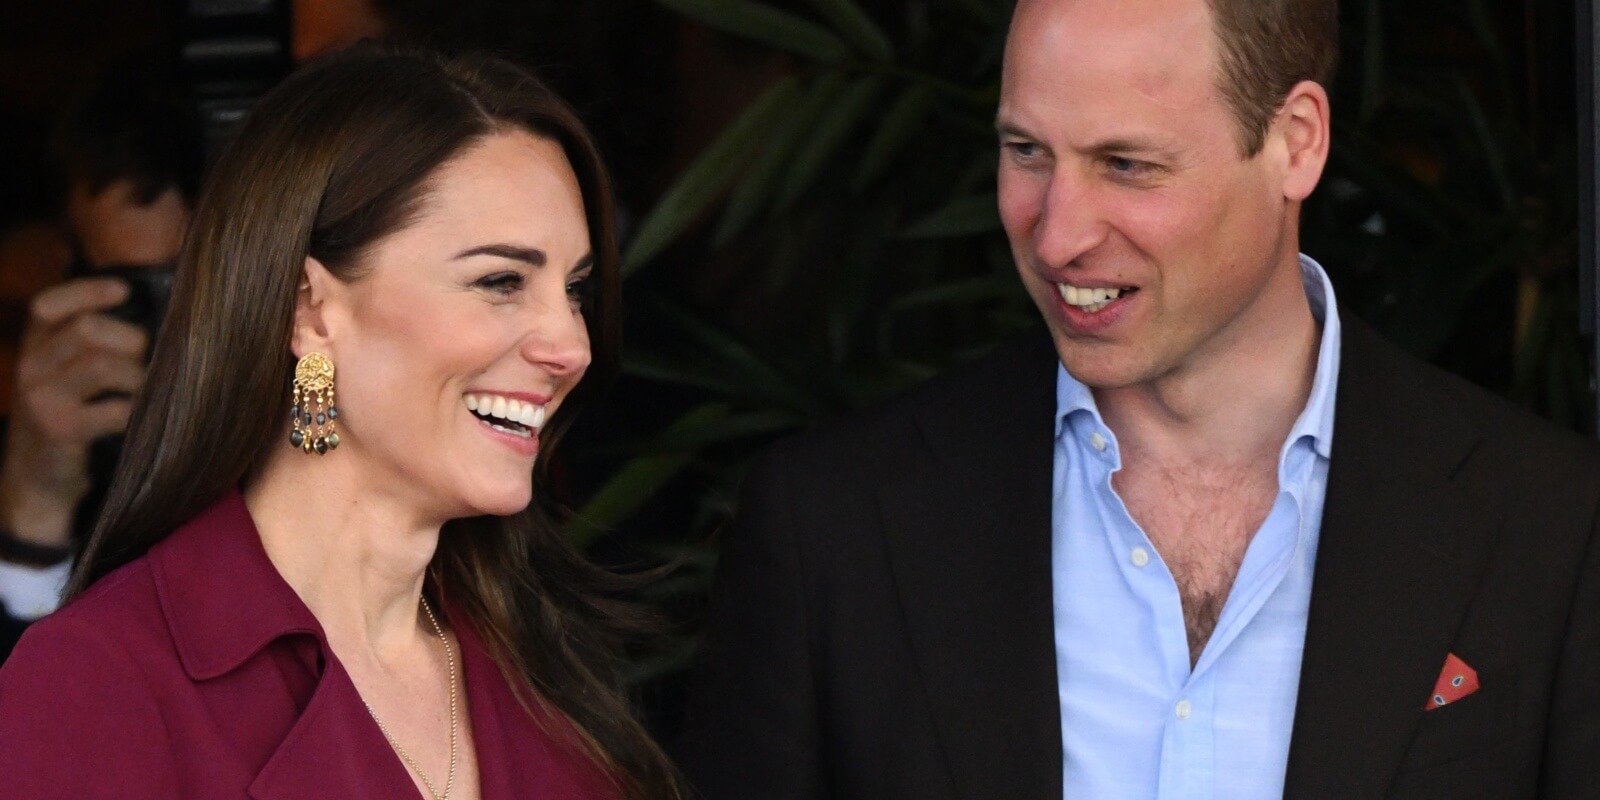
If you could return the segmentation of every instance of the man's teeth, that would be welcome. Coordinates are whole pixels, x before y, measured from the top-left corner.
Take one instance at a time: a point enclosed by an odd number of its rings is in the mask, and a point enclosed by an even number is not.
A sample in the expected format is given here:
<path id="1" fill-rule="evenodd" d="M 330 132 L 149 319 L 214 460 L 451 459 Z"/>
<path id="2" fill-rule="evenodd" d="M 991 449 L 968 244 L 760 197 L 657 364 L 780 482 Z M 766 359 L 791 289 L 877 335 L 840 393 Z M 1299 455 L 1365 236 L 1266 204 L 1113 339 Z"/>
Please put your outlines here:
<path id="1" fill-rule="evenodd" d="M 1099 311 L 1120 297 L 1126 290 L 1118 288 L 1098 288 L 1076 287 L 1063 283 L 1057 283 L 1057 288 L 1064 301 L 1091 313 Z"/>
<path id="2" fill-rule="evenodd" d="M 463 397 L 464 402 L 468 409 L 483 417 L 497 418 L 533 429 L 542 428 L 546 418 L 546 407 L 499 395 L 479 394 L 468 394 Z M 515 429 L 494 425 L 494 427 L 514 433 L 519 432 Z"/>

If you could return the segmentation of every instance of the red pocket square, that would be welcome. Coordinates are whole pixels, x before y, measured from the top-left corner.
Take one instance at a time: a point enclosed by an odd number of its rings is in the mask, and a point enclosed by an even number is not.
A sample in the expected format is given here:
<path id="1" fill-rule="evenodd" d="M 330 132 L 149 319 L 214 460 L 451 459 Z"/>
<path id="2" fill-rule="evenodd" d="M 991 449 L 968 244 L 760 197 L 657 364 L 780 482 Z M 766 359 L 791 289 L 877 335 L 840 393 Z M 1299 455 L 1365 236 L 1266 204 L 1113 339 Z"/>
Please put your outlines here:
<path id="1" fill-rule="evenodd" d="M 1423 710 L 1432 710 L 1442 707 L 1471 695 L 1480 688 L 1477 672 L 1454 654 L 1449 654 L 1431 695 Z"/>

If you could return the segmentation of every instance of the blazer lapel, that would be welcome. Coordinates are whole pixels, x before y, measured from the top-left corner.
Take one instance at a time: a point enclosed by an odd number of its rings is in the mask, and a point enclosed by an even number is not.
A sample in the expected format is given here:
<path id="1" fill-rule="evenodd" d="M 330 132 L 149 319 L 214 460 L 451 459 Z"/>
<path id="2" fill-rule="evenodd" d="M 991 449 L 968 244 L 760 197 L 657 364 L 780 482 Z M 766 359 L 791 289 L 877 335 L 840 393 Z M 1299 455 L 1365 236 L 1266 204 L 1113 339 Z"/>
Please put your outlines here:
<path id="1" fill-rule="evenodd" d="M 935 718 L 938 737 L 959 797 L 1060 798 L 1062 753 L 1052 616 L 1050 529 L 1055 356 L 1043 336 L 1036 341 L 994 355 L 965 392 L 950 391 L 918 407 L 914 420 L 923 438 L 896 481 L 881 488 L 880 499 L 893 576 L 901 598 L 913 648 Z"/>
<path id="2" fill-rule="evenodd" d="M 1441 396 L 1418 392 L 1418 365 L 1391 348 L 1366 327 L 1350 319 L 1345 331 L 1328 489 L 1313 584 L 1297 708 L 1287 772 L 1285 798 L 1381 797 L 1392 780 L 1482 569 L 1498 519 L 1449 483 L 1479 438 L 1469 423 L 1441 404 Z"/>
<path id="3" fill-rule="evenodd" d="M 247 793 L 254 800 L 303 800 L 369 797 L 412 798 L 422 797 L 405 768 L 366 711 L 356 689 L 341 666 L 331 657 L 316 689 L 297 721 L 253 781 Z"/>

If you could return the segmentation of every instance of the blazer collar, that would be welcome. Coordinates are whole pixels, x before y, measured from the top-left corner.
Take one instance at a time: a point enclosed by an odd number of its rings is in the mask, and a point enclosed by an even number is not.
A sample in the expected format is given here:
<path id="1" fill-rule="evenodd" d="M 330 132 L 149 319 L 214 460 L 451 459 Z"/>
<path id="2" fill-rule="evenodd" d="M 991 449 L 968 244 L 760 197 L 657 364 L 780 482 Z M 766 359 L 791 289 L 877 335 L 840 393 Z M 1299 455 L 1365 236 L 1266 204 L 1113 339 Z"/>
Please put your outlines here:
<path id="1" fill-rule="evenodd" d="M 878 493 L 889 557 L 916 660 L 957 796 L 1060 797 L 1062 757 L 1055 671 L 1050 563 L 1050 495 L 1055 355 L 1047 336 L 1037 335 L 943 381 L 910 413 L 921 440 Z M 973 386 L 981 386 L 986 403 L 974 403 Z"/>
<path id="2" fill-rule="evenodd" d="M 303 638 L 293 653 L 317 681 L 294 723 L 255 777 L 248 794 L 257 800 L 366 797 L 419 797 L 407 772 L 372 719 L 315 617 L 271 564 L 239 491 L 231 491 L 152 549 L 150 561 L 162 609 L 186 673 L 197 682 L 230 674 L 283 636 Z M 537 796 L 611 797 L 608 780 L 582 756 L 572 724 L 534 697 L 532 719 L 519 703 L 485 644 L 461 609 L 447 601 L 442 610 L 460 645 L 461 670 L 479 762 L 481 792 L 486 799 Z"/>
<path id="3" fill-rule="evenodd" d="M 1455 389 L 1429 367 L 1399 352 L 1364 325 L 1349 319 L 1337 400 L 1338 418 L 1310 604 L 1298 702 L 1287 771 L 1286 797 L 1382 796 L 1397 769 L 1483 566 L 1500 521 L 1497 510 L 1484 507 L 1451 480 L 1481 438 L 1481 432 L 1450 398 Z"/>
<path id="4" fill-rule="evenodd" d="M 240 492 L 232 490 L 154 547 L 149 556 L 159 600 L 185 671 L 196 681 L 210 680 L 231 672 L 279 637 L 296 634 L 311 635 L 325 648 L 325 636 L 319 623 L 269 560 Z"/>

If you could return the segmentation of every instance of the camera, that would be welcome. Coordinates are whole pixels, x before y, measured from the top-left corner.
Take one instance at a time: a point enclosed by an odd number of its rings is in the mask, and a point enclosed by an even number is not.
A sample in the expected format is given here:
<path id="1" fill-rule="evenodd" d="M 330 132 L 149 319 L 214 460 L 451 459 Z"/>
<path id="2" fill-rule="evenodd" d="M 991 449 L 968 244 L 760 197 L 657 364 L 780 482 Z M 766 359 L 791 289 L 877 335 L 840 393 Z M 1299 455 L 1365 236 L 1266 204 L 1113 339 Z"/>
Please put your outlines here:
<path id="1" fill-rule="evenodd" d="M 104 313 L 110 316 L 141 327 L 153 341 L 169 304 L 174 278 L 174 266 L 113 265 L 94 270 L 89 276 L 97 278 L 113 278 L 123 281 L 129 288 L 128 300 Z"/>
<path id="2" fill-rule="evenodd" d="M 122 304 L 103 312 L 109 316 L 135 325 L 143 329 L 153 342 L 163 319 L 170 300 L 175 274 L 175 264 L 114 264 L 96 268 L 88 266 L 80 257 L 74 261 L 67 274 L 68 279 L 93 278 L 108 278 L 122 281 L 129 289 L 128 297 Z"/>

